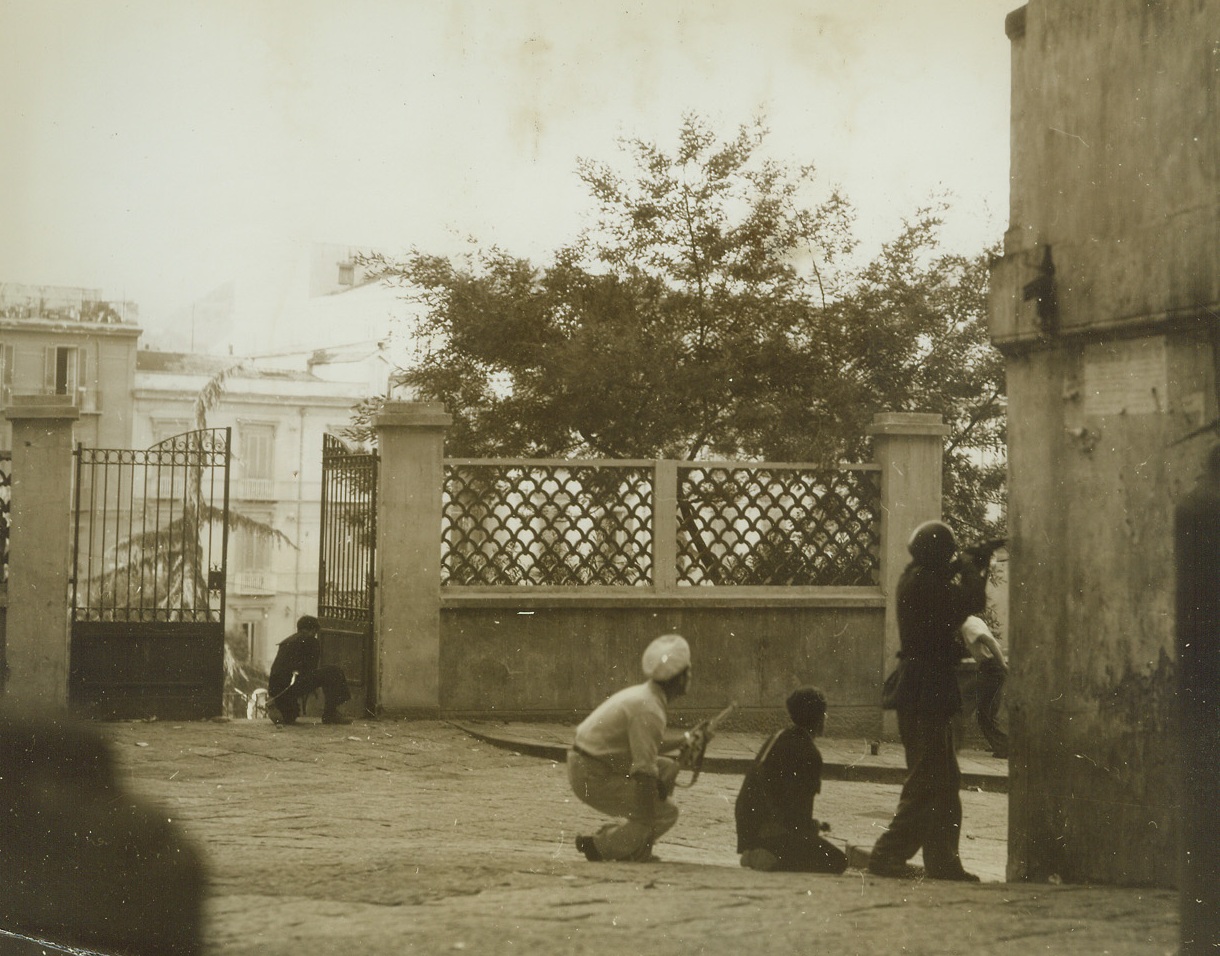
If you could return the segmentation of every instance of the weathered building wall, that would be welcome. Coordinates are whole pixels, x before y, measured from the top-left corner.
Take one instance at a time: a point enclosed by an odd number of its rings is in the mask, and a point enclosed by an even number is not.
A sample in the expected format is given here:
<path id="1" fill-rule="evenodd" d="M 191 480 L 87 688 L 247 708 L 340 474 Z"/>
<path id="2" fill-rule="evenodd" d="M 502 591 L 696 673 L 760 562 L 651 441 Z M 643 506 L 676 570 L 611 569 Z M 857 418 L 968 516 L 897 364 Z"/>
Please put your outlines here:
<path id="1" fill-rule="evenodd" d="M 1003 258 L 992 271 L 992 338 L 1008 361 L 1009 443 L 1011 726 L 1009 878 L 1170 885 L 1176 870 L 1176 747 L 1174 727 L 1172 507 L 1192 487 L 1213 437 L 1175 441 L 1217 417 L 1214 337 L 1220 309 L 1220 238 L 1215 29 L 1220 22 L 1220 0 L 1033 0 L 1007 19 L 1013 57 L 1011 206 Z"/>

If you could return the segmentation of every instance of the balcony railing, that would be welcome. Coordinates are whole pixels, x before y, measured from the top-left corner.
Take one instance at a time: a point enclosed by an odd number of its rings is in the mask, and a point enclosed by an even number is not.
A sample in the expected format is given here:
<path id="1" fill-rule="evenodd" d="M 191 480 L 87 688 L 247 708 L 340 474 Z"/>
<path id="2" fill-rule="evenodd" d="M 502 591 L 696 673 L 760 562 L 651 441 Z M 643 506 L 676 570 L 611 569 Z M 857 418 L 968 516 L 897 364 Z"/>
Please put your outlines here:
<path id="1" fill-rule="evenodd" d="M 259 570 L 257 571 L 239 571 L 232 574 L 229 585 L 230 594 L 244 596 L 272 596 L 276 593 L 274 576 L 272 572 Z"/>
<path id="2" fill-rule="evenodd" d="M 234 497 L 240 500 L 269 500 L 274 498 L 274 480 L 267 478 L 240 478 L 234 484 Z"/>

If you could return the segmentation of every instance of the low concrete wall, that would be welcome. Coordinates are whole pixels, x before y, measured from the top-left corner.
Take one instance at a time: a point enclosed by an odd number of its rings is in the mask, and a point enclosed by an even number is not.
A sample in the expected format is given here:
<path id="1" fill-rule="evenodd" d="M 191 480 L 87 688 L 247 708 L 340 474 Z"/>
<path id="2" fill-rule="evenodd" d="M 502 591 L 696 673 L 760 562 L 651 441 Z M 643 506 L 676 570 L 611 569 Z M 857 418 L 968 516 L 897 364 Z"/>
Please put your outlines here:
<path id="1" fill-rule="evenodd" d="M 855 587 L 757 586 L 681 586 L 677 580 L 676 462 L 657 462 L 656 501 L 650 534 L 652 577 L 649 586 L 441 585 L 437 536 L 443 520 L 443 432 L 450 419 L 438 403 L 388 403 L 376 420 L 381 460 L 378 491 L 378 572 L 375 626 L 380 711 L 387 714 L 569 721 L 583 716 L 613 691 L 641 680 L 639 658 L 650 639 L 669 630 L 683 633 L 692 644 L 694 681 L 689 696 L 674 703 L 674 716 L 684 720 L 714 713 L 735 699 L 743 709 L 732 728 L 770 727 L 783 719 L 783 701 L 794 687 L 807 682 L 821 686 L 830 700 L 827 734 L 892 739 L 897 730 L 880 709 L 880 686 L 899 646 L 891 593 L 908 556 L 907 537 L 920 522 L 940 516 L 943 444 L 946 428 L 936 414 L 881 413 L 869 429 L 880 483 L 878 585 Z"/>
<path id="2" fill-rule="evenodd" d="M 879 589 L 823 589 L 800 595 L 734 597 L 693 589 L 690 597 L 650 599 L 643 594 L 600 598 L 590 595 L 445 595 L 441 615 L 441 711 L 447 715 L 520 720 L 579 720 L 612 692 L 643 679 L 639 659 L 647 643 L 662 632 L 681 632 L 691 643 L 693 679 L 689 695 L 675 702 L 670 712 L 676 719 L 705 717 L 736 699 L 741 709 L 728 726 L 735 729 L 764 729 L 782 721 L 784 699 L 795 686 L 806 683 L 821 687 L 829 697 L 828 735 L 876 738 L 882 732 L 879 699 L 886 604 Z"/>

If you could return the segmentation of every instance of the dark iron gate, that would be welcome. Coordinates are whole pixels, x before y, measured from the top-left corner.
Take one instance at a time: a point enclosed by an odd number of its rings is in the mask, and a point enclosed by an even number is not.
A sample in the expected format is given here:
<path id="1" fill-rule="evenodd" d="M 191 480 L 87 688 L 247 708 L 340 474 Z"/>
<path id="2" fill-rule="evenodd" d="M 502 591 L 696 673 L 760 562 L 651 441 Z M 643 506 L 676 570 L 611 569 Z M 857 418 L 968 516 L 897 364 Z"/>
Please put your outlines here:
<path id="1" fill-rule="evenodd" d="M 220 428 L 183 433 L 144 450 L 77 448 L 71 643 L 69 673 L 69 704 L 88 716 L 111 718 L 203 719 L 223 713 L 225 597 L 229 494 L 230 429 Z"/>
<path id="2" fill-rule="evenodd" d="M 375 571 L 377 453 L 351 451 L 341 440 L 325 434 L 323 450 L 318 607 L 318 615 L 322 631 L 322 663 L 336 664 L 345 670 L 352 693 L 351 712 L 373 715 L 377 709 L 377 683 L 373 615 Z"/>
<path id="3" fill-rule="evenodd" d="M 6 642 L 8 559 L 11 518 L 12 459 L 10 451 L 0 451 L 0 588 L 3 592 L 3 599 L 0 603 L 0 693 L 2 693 L 7 679 Z"/>

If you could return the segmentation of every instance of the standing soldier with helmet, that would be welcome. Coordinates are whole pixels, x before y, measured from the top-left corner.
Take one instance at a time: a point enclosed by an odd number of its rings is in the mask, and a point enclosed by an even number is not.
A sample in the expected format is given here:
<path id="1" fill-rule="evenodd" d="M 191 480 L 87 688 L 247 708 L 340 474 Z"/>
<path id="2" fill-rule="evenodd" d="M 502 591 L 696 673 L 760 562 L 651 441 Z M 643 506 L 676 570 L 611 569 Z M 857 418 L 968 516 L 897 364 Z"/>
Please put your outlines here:
<path id="1" fill-rule="evenodd" d="M 897 678 L 885 705 L 897 710 L 898 728 L 904 748 L 908 773 L 892 823 L 874 845 L 868 870 L 879 876 L 909 876 L 916 871 L 906 862 L 922 848 L 927 878 L 977 882 L 978 877 L 964 870 L 958 851 L 961 825 L 960 774 L 953 737 L 952 720 L 962 707 L 956 669 L 963 652 L 959 631 L 968 616 L 983 612 L 990 555 L 968 551 L 959 556 L 953 530 L 938 520 L 918 525 L 907 544 L 912 558 L 899 580 L 895 596 L 900 645 Z"/>

